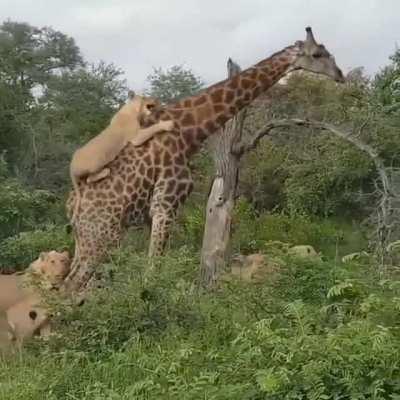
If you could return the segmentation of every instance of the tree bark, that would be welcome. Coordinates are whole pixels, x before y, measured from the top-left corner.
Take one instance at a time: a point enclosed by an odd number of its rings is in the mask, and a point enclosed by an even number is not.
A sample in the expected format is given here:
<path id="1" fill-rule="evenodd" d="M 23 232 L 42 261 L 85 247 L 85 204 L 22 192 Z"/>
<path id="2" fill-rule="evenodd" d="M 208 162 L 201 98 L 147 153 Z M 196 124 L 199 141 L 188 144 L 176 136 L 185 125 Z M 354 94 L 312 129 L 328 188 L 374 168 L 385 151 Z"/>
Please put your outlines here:
<path id="1" fill-rule="evenodd" d="M 222 132 L 218 135 L 213 135 L 211 145 L 214 150 L 213 155 L 216 171 L 214 179 L 212 183 L 206 209 L 206 220 L 201 253 L 200 274 L 200 280 L 202 285 L 207 288 L 213 287 L 217 280 L 220 273 L 224 268 L 228 260 L 232 216 L 235 200 L 238 179 L 240 158 L 242 154 L 237 154 L 233 151 L 242 140 L 243 123 L 245 118 L 245 109 L 225 125 Z M 227 65 L 229 78 L 240 72 L 240 67 L 229 58 Z"/>

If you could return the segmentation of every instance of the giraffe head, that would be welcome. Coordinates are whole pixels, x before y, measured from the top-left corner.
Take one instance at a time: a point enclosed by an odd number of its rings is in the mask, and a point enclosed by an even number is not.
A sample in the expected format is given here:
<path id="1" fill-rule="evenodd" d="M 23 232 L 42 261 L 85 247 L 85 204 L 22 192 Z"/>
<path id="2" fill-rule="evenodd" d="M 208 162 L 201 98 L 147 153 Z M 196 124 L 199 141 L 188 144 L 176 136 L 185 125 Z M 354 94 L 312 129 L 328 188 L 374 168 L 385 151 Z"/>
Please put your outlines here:
<path id="1" fill-rule="evenodd" d="M 306 30 L 307 35 L 305 41 L 300 41 L 296 42 L 299 52 L 297 57 L 293 64 L 293 69 L 301 69 L 312 72 L 325 75 L 335 80 L 335 81 L 343 83 L 345 79 L 341 70 L 336 64 L 334 57 L 329 52 L 322 44 L 318 44 L 314 38 L 311 27 L 307 27 Z"/>

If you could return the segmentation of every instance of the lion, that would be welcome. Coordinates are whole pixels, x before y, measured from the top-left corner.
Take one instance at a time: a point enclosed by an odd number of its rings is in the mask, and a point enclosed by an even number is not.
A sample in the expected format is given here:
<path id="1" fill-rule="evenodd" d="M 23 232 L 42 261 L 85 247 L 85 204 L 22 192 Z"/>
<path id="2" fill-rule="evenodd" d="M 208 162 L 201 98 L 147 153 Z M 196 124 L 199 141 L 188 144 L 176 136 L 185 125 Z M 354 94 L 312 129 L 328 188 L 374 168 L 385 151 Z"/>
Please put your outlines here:
<path id="1" fill-rule="evenodd" d="M 173 120 L 161 121 L 147 128 L 140 128 L 140 122 L 141 118 L 150 114 L 153 109 L 159 106 L 159 102 L 155 98 L 139 96 L 130 91 L 129 101 L 113 116 L 108 127 L 82 147 L 77 150 L 73 155 L 70 167 L 70 175 L 76 197 L 71 222 L 73 225 L 79 209 L 81 196 L 79 186 L 79 180 L 86 175 L 88 183 L 102 179 L 109 174 L 109 169 L 104 167 L 115 158 L 118 154 L 129 142 L 136 146 L 140 146 L 161 131 L 171 131 L 174 126 Z"/>
<path id="2" fill-rule="evenodd" d="M 37 333 L 41 336 L 47 336 L 50 332 L 50 326 L 49 321 L 51 316 L 49 312 L 43 304 L 44 297 L 39 286 L 32 284 L 37 282 L 40 287 L 47 289 L 58 288 L 70 270 L 70 258 L 68 252 L 62 253 L 55 251 L 41 253 L 38 259 L 31 263 L 24 274 L 0 275 L 0 314 L 3 315 L 0 327 L 0 338 L 3 338 L 3 343 L 8 335 L 10 339 L 10 343 L 15 340 L 18 344 L 22 344 L 23 340 L 32 336 Z"/>

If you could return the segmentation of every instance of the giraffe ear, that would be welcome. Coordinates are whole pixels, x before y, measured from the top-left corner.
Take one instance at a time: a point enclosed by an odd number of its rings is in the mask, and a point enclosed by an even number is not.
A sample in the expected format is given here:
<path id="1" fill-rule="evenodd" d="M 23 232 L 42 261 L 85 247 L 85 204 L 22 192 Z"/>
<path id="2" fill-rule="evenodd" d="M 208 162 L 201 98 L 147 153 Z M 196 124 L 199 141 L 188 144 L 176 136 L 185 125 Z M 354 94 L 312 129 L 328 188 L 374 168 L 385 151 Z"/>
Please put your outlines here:
<path id="1" fill-rule="evenodd" d="M 241 72 L 241 70 L 240 66 L 236 63 L 230 58 L 229 58 L 227 62 L 228 76 L 229 78 Z"/>

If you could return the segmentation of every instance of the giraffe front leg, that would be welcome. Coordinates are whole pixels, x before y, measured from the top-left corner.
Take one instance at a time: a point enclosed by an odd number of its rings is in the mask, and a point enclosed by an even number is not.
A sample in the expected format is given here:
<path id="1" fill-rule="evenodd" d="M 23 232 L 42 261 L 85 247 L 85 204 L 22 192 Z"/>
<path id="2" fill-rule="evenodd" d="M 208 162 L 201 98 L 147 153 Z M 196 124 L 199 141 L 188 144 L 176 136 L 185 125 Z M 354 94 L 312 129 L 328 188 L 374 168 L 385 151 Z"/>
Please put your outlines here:
<path id="1" fill-rule="evenodd" d="M 169 237 L 170 232 L 170 228 L 174 220 L 174 214 L 171 212 L 158 212 L 153 215 L 152 220 L 151 236 L 148 254 L 149 258 L 157 257 L 163 254 L 165 247 Z"/>

